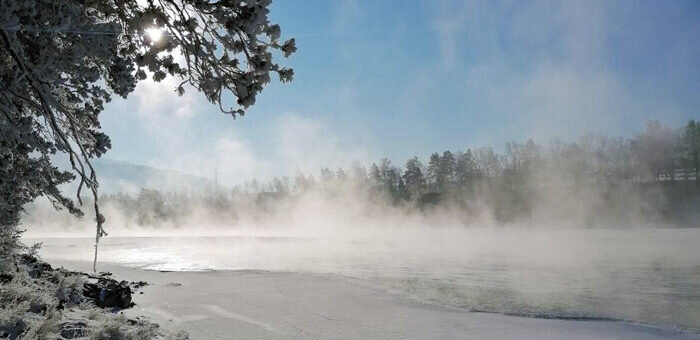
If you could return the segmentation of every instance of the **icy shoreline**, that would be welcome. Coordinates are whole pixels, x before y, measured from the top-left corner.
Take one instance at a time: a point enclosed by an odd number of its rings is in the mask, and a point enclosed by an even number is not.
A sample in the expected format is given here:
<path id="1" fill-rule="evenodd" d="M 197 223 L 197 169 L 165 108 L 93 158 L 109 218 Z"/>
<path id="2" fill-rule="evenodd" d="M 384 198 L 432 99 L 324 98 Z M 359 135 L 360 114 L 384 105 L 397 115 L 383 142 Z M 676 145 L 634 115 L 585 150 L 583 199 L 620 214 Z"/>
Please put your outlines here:
<path id="1" fill-rule="evenodd" d="M 700 339 L 699 335 L 673 329 L 615 321 L 543 319 L 470 312 L 424 303 L 342 280 L 306 274 L 251 271 L 165 272 L 141 270 L 113 264 L 101 264 L 100 270 L 110 271 L 120 278 L 128 280 L 145 280 L 151 284 L 134 296 L 135 307 L 125 312 L 128 317 L 146 316 L 168 331 L 186 330 L 193 339 L 262 338 L 290 339 L 303 338 L 327 338 L 338 339 L 361 338 L 396 339 L 426 338 L 457 339 L 473 338 L 512 339 L 599 339 L 622 338 L 647 339 Z M 87 270 L 90 264 L 86 262 L 50 261 L 55 265 L 61 265 L 72 270 Z"/>
<path id="2" fill-rule="evenodd" d="M 126 317 L 122 312 L 133 306 L 131 296 L 134 291 L 144 286 L 145 282 L 136 282 L 118 281 L 109 273 L 90 274 L 83 272 L 56 268 L 31 254 L 24 254 L 1 262 L 0 271 L 0 338 L 15 339 L 140 339 L 187 339 L 186 333 L 174 334 L 161 332 L 158 325 L 140 317 Z"/>

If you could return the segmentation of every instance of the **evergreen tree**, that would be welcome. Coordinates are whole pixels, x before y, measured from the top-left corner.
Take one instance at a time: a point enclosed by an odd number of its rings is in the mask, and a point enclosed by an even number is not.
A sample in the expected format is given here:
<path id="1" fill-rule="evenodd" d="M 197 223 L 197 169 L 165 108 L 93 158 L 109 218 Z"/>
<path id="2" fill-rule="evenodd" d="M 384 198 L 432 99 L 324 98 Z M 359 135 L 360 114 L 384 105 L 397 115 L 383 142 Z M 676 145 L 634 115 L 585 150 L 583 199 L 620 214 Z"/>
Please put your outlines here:
<path id="1" fill-rule="evenodd" d="M 427 179 L 429 190 L 435 192 L 439 192 L 438 183 L 441 172 L 441 159 L 439 153 L 433 153 L 430 157 L 427 170 Z"/>
<path id="2" fill-rule="evenodd" d="M 700 186 L 700 124 L 692 119 L 686 126 L 682 135 L 682 147 L 683 152 L 682 161 L 687 173 L 693 174 L 697 185 Z"/>
<path id="3" fill-rule="evenodd" d="M 386 188 L 387 192 L 394 201 L 398 200 L 405 197 L 405 185 L 401 177 L 401 169 L 397 167 L 393 166 L 389 165 L 384 180 L 384 185 Z"/>
<path id="4" fill-rule="evenodd" d="M 369 174 L 369 181 L 372 188 L 379 191 L 381 190 L 382 179 L 382 175 L 379 168 L 376 164 L 377 163 L 373 163 L 370 167 Z"/>
<path id="5" fill-rule="evenodd" d="M 391 163 L 386 157 L 380 160 L 379 170 L 380 174 L 379 183 L 381 188 L 380 191 L 384 193 L 387 193 L 393 196 L 395 189 L 395 184 L 394 179 L 393 168 Z"/>
<path id="6" fill-rule="evenodd" d="M 348 176 L 345 171 L 341 168 L 338 168 L 335 175 L 336 178 L 339 183 L 344 183 L 348 181 Z"/>
<path id="7" fill-rule="evenodd" d="M 477 165 L 474 159 L 471 149 L 467 149 L 467 152 L 459 156 L 457 161 L 456 170 L 456 182 L 458 186 L 461 190 L 469 193 L 473 193 L 475 183 L 477 179 L 478 172 Z"/>
<path id="8" fill-rule="evenodd" d="M 359 163 L 358 161 L 354 161 L 352 165 L 352 178 L 354 182 L 358 185 L 365 185 L 368 179 L 368 174 L 366 168 Z"/>
<path id="9" fill-rule="evenodd" d="M 406 162 L 406 168 L 403 177 L 403 182 L 405 183 L 406 191 L 410 197 L 418 197 L 423 191 L 425 187 L 426 183 L 422 170 L 422 164 L 417 157 L 413 157 Z"/>
<path id="10" fill-rule="evenodd" d="M 400 168 L 396 168 L 396 171 L 395 171 L 398 182 L 397 188 L 398 190 L 397 194 L 397 198 L 403 200 L 407 200 L 411 198 L 411 196 L 405 183 L 405 182 L 400 174 Z"/>
<path id="11" fill-rule="evenodd" d="M 323 186 L 328 186 L 332 185 L 335 179 L 335 176 L 333 172 L 329 169 L 324 167 L 325 168 L 321 168 L 320 173 L 320 180 Z"/>
<path id="12" fill-rule="evenodd" d="M 454 182 L 456 166 L 456 161 L 454 155 L 449 151 L 444 151 L 440 161 L 439 175 L 437 181 L 437 187 L 440 192 L 445 192 L 449 191 L 452 183 Z"/>

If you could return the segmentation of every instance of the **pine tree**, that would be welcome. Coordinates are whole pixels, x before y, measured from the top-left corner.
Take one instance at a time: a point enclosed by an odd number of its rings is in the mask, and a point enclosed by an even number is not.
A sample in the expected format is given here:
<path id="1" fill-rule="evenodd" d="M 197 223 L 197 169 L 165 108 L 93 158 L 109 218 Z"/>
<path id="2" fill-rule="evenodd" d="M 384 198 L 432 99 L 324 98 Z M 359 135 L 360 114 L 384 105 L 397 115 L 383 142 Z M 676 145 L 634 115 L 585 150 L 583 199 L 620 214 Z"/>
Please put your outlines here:
<path id="1" fill-rule="evenodd" d="M 335 175 L 336 178 L 339 183 L 343 183 L 347 182 L 348 178 L 348 176 L 346 173 L 342 168 L 338 168 Z"/>
<path id="2" fill-rule="evenodd" d="M 376 190 L 381 191 L 382 177 L 382 175 L 379 168 L 376 164 L 377 163 L 373 163 L 370 167 L 369 174 L 369 180 L 371 187 L 375 189 Z"/>
<path id="3" fill-rule="evenodd" d="M 335 179 L 335 174 L 329 169 L 325 167 L 320 169 L 320 180 L 322 184 L 322 185 L 327 186 L 327 187 L 332 185 Z"/>
<path id="4" fill-rule="evenodd" d="M 454 155 L 449 151 L 444 151 L 442 156 L 440 160 L 440 166 L 438 179 L 437 184 L 440 192 L 445 192 L 449 191 L 453 182 L 454 182 L 456 166 L 456 161 Z"/>
<path id="5" fill-rule="evenodd" d="M 379 170 L 380 172 L 379 184 L 381 188 L 380 191 L 383 193 L 393 195 L 395 191 L 394 185 L 395 185 L 394 181 L 394 177 L 392 172 L 393 168 L 391 163 L 386 157 L 380 160 Z"/>
<path id="6" fill-rule="evenodd" d="M 440 177 L 441 171 L 441 159 L 439 153 L 433 153 L 430 157 L 427 170 L 427 179 L 429 190 L 435 192 L 439 192 L 439 188 L 438 183 Z"/>
<path id="7" fill-rule="evenodd" d="M 407 161 L 405 166 L 406 168 L 403 176 L 403 180 L 405 184 L 407 193 L 411 197 L 417 197 L 421 195 L 426 185 L 424 176 L 422 170 L 422 164 L 417 157 L 413 157 Z"/>
<path id="8" fill-rule="evenodd" d="M 368 180 L 368 176 L 366 168 L 359 163 L 358 161 L 354 161 L 352 165 L 352 179 L 355 184 L 364 186 Z"/>
<path id="9" fill-rule="evenodd" d="M 700 124 L 692 119 L 686 126 L 682 135 L 683 163 L 687 173 L 693 173 L 697 185 L 700 186 Z"/>
<path id="10" fill-rule="evenodd" d="M 477 179 L 478 169 L 472 153 L 471 149 L 468 149 L 466 153 L 463 154 L 458 158 L 456 168 L 456 182 L 461 191 L 465 191 L 471 193 L 473 192 L 475 183 Z"/>

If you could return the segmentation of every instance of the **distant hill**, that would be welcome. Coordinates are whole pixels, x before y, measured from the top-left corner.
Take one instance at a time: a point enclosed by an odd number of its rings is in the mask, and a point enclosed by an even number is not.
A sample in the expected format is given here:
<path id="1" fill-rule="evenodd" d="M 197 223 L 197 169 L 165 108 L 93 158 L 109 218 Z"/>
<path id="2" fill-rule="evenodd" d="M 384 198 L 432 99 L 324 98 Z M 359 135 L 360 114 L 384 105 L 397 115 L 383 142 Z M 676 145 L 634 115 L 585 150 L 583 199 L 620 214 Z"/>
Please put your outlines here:
<path id="1" fill-rule="evenodd" d="M 146 188 L 157 189 L 163 191 L 171 191 L 193 189 L 202 189 L 209 185 L 213 185 L 213 181 L 205 178 L 167 169 L 160 169 L 148 166 L 140 165 L 127 162 L 107 159 L 97 159 L 92 162 L 95 169 L 97 171 L 101 194 L 110 194 L 120 192 L 136 193 L 142 188 Z"/>

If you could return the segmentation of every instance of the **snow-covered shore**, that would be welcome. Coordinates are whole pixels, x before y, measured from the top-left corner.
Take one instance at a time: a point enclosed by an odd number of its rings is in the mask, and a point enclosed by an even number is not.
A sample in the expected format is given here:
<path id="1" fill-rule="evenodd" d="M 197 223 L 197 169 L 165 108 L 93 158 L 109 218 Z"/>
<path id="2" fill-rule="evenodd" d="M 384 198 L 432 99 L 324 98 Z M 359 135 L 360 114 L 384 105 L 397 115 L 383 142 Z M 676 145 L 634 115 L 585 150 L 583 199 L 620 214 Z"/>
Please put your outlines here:
<path id="1" fill-rule="evenodd" d="M 147 316 L 167 330 L 186 330 L 192 339 L 227 339 L 234 338 L 257 339 L 295 339 L 299 338 L 336 339 L 372 338 L 377 339 L 644 339 L 700 339 L 700 336 L 676 330 L 622 322 L 557 320 L 537 319 L 482 313 L 474 313 L 427 304 L 397 295 L 358 285 L 339 279 L 296 273 L 278 273 L 254 271 L 168 272 L 145 271 L 112 264 L 101 264 L 99 270 L 114 272 L 120 279 L 148 281 L 150 285 L 134 296 L 135 307 L 125 312 L 130 316 Z M 54 261 L 50 263 L 74 270 L 89 270 L 90 263 Z"/>
<path id="2" fill-rule="evenodd" d="M 13 340 L 34 339 L 117 339 L 127 340 L 158 339 L 172 340 L 188 338 L 186 333 L 172 334 L 162 332 L 157 324 L 140 317 L 128 318 L 120 312 L 133 306 L 131 299 L 132 292 L 144 283 L 129 283 L 125 281 L 117 281 L 108 274 L 94 275 L 53 267 L 29 253 L 0 259 L 0 338 Z"/>

